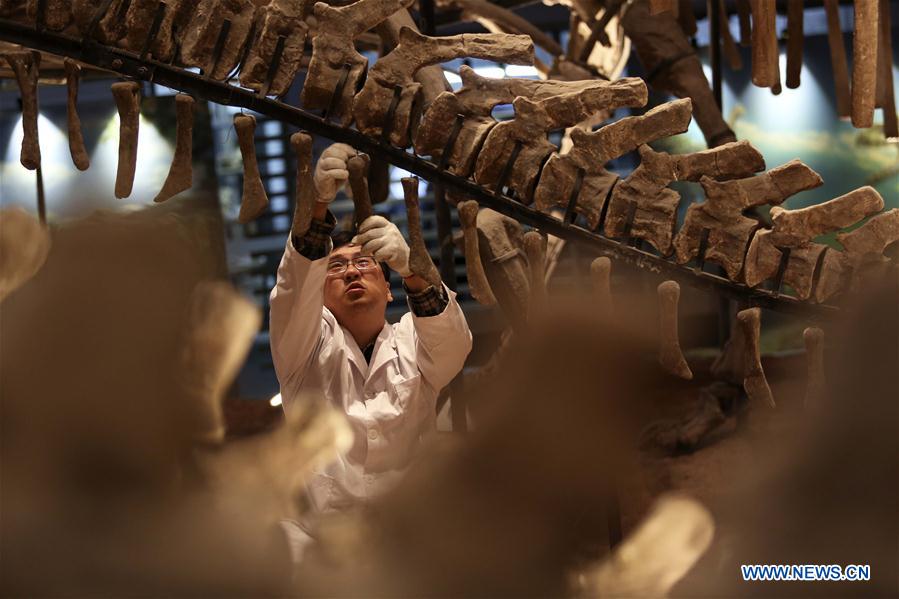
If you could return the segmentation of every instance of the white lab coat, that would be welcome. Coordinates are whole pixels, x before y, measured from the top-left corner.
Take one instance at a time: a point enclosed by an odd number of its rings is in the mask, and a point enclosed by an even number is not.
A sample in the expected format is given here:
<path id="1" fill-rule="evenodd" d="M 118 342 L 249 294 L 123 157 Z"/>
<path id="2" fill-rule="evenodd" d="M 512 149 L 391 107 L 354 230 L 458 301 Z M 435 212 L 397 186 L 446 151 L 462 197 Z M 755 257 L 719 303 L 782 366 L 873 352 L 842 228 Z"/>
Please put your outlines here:
<path id="1" fill-rule="evenodd" d="M 311 261 L 298 253 L 289 240 L 270 297 L 270 335 L 273 360 L 280 384 L 284 409 L 288 411 L 300 394 L 320 393 L 334 406 L 346 414 L 354 433 L 354 445 L 348 453 L 313 475 L 308 488 L 313 510 L 324 512 L 343 509 L 363 502 L 387 490 L 407 468 L 423 435 L 435 429 L 437 394 L 461 369 L 471 348 L 471 332 L 453 293 L 447 289 L 449 303 L 441 314 L 430 317 L 419 317 L 407 312 L 397 324 L 386 324 L 377 337 L 369 365 L 352 336 L 323 305 L 323 288 L 326 272 L 327 258 Z"/>

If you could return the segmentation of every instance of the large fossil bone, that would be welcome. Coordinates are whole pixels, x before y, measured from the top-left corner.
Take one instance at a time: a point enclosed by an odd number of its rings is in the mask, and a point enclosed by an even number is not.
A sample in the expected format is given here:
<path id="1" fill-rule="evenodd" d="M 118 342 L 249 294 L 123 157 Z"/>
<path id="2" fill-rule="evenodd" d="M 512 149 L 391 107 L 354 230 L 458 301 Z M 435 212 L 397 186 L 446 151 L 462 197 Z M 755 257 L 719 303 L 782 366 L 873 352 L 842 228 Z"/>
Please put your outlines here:
<path id="1" fill-rule="evenodd" d="M 654 152 L 648 145 L 639 147 L 641 165 L 614 188 L 609 198 L 604 229 L 606 235 L 612 237 L 630 237 L 647 240 L 663 255 L 670 254 L 680 195 L 666 186 L 673 181 L 696 181 L 703 177 L 720 180 L 749 175 L 765 168 L 763 157 L 749 142 L 741 141 L 694 153 L 678 155 Z"/>
<path id="2" fill-rule="evenodd" d="M 766 204 L 780 204 L 788 197 L 798 192 L 820 186 L 822 181 L 819 175 L 798 160 L 794 160 L 758 176 L 721 182 L 703 176 L 700 181 L 708 198 L 705 202 L 693 204 L 688 207 L 684 223 L 674 240 L 678 263 L 684 264 L 698 255 L 701 246 L 706 245 L 704 258 L 723 266 L 730 280 L 737 280 L 742 269 L 746 249 L 753 233 L 760 226 L 758 221 L 742 214 L 749 208 Z"/>
<path id="3" fill-rule="evenodd" d="M 354 221 L 357 227 L 373 214 L 372 201 L 371 203 L 367 174 L 370 162 L 368 154 L 359 154 L 352 157 L 347 161 L 348 181 L 353 198 L 354 208 Z"/>
<path id="4" fill-rule="evenodd" d="M 361 0 L 343 7 L 333 7 L 319 1 L 314 5 L 313 12 L 316 22 L 315 32 L 312 38 L 312 55 L 301 95 L 302 106 L 307 109 L 329 109 L 329 116 L 346 125 L 350 123 L 353 97 L 358 88 L 367 67 L 367 60 L 355 48 L 354 39 L 366 31 L 376 26 L 397 11 L 410 5 L 413 0 Z M 339 97 L 333 97 L 342 81 L 343 85 Z"/>
<path id="5" fill-rule="evenodd" d="M 117 82 L 112 85 L 112 91 L 120 118 L 117 172 L 115 186 L 115 197 L 120 198 L 125 198 L 131 195 L 135 175 L 139 134 L 140 102 L 140 83 L 130 81 L 128 82 Z"/>
<path id="6" fill-rule="evenodd" d="M 710 546 L 714 535 L 715 523 L 709 511 L 694 499 L 674 494 L 667 494 L 656 500 L 647 516 L 599 566 L 582 574 L 578 585 L 579 597 L 665 597 L 680 579 L 684 577 Z"/>
<path id="7" fill-rule="evenodd" d="M 893 142 L 899 141 L 899 118 L 897 114 L 895 98 L 893 74 L 893 64 L 892 33 L 890 7 L 888 0 L 880 0 L 878 28 L 879 32 L 878 46 L 877 89 L 876 106 L 883 109 L 883 127 L 885 139 Z"/>
<path id="8" fill-rule="evenodd" d="M 39 18 L 45 28 L 54 31 L 61 31 L 67 28 L 72 20 L 72 4 L 71 0 L 44 0 L 43 15 L 36 14 L 41 3 L 39 0 L 27 0 L 26 13 L 29 21 L 35 21 Z"/>
<path id="9" fill-rule="evenodd" d="M 787 42 L 786 87 L 792 89 L 798 88 L 800 84 L 804 35 L 804 19 L 803 0 L 793 0 L 788 2 L 787 27 L 788 37 Z"/>
<path id="10" fill-rule="evenodd" d="M 513 327 L 519 329 L 527 324 L 529 296 L 529 281 L 527 261 L 523 251 L 523 234 L 521 224 L 516 221 L 493 210 L 484 208 L 477 212 L 477 224 L 481 257 L 490 287 L 499 305 Z"/>
<path id="11" fill-rule="evenodd" d="M 899 241 L 899 208 L 894 208 L 871 218 L 860 227 L 850 232 L 837 234 L 837 240 L 844 248 L 844 253 L 835 255 L 842 256 L 845 268 L 852 271 L 853 285 L 857 287 L 863 287 L 861 277 L 871 271 L 877 277 L 879 267 L 887 264 L 888 260 L 883 255 L 887 247 Z"/>
<path id="12" fill-rule="evenodd" d="M 581 188 L 576 199 L 575 211 L 586 218 L 591 229 L 595 229 L 599 224 L 600 216 L 611 186 L 619 178 L 603 168 L 607 162 L 651 141 L 686 131 L 691 118 L 691 100 L 687 98 L 665 103 L 640 116 L 626 117 L 604 127 L 595 132 L 589 132 L 576 128 L 571 131 L 572 149 L 566 154 L 553 153 L 542 170 L 534 195 L 535 204 L 538 209 L 545 212 L 555 206 L 566 208 L 574 191 L 579 169 L 583 171 Z"/>
<path id="13" fill-rule="evenodd" d="M 776 12 L 775 0 L 751 0 L 752 12 L 752 81 L 756 86 L 770 88 L 780 84 L 779 59 L 777 37 L 775 24 Z"/>
<path id="14" fill-rule="evenodd" d="M 246 223 L 256 218 L 264 212 L 269 203 L 265 189 L 260 176 L 256 155 L 254 135 L 257 120 L 252 115 L 236 114 L 234 118 L 234 125 L 243 162 L 243 181 L 240 211 L 238 217 L 238 222 Z"/>
<path id="15" fill-rule="evenodd" d="M 479 208 L 477 202 L 473 200 L 467 200 L 458 203 L 457 208 L 464 238 L 464 252 L 469 289 L 475 300 L 484 305 L 494 305 L 496 301 L 485 273 L 480 253 L 477 226 L 477 216 Z"/>
<path id="16" fill-rule="evenodd" d="M 202 69 L 205 75 L 216 80 L 225 80 L 239 62 L 251 31 L 254 25 L 256 6 L 252 0 L 207 0 L 198 4 L 186 28 L 180 52 L 181 61 L 186 65 Z M 223 43 L 219 43 L 224 27 L 227 27 Z M 218 50 L 219 56 L 215 55 Z"/>
<path id="17" fill-rule="evenodd" d="M 69 149 L 73 162 L 78 169 L 83 171 L 89 169 L 90 161 L 83 139 L 80 120 L 77 110 L 77 101 L 79 85 L 80 67 L 75 61 L 65 58 L 64 63 L 67 82 L 67 125 Z"/>
<path id="18" fill-rule="evenodd" d="M 852 104 L 851 117 L 853 126 L 860 128 L 872 127 L 873 122 L 876 86 L 878 31 L 878 0 L 855 0 L 854 7 L 853 63 L 851 93 Z"/>
<path id="19" fill-rule="evenodd" d="M 584 82 L 581 91 L 568 93 L 539 101 L 534 101 L 521 97 L 514 99 L 515 118 L 498 124 L 491 129 L 478 156 L 475 168 L 475 179 L 479 184 L 495 186 L 508 186 L 523 203 L 530 203 L 533 190 L 533 185 L 543 163 L 555 148 L 546 138 L 546 133 L 551 130 L 573 126 L 598 111 L 625 106 L 643 106 L 647 98 L 646 85 L 638 78 L 625 78 L 614 82 Z"/>
<path id="20" fill-rule="evenodd" d="M 497 79 L 478 76 L 470 66 L 462 65 L 459 71 L 463 86 L 457 91 L 441 93 L 429 106 L 424 114 L 415 136 L 414 142 L 416 153 L 444 160 L 448 169 L 453 173 L 463 176 L 470 175 L 479 151 L 488 132 L 498 123 L 490 114 L 497 105 L 512 103 L 518 96 L 537 101 L 580 89 L 585 85 L 582 81 L 567 82 L 551 80 L 544 81 L 507 78 Z M 451 138 L 458 117 L 458 128 L 452 148 L 447 155 L 442 155 Z"/>
<path id="21" fill-rule="evenodd" d="M 611 268 L 611 260 L 605 256 L 600 256 L 592 261 L 590 268 L 594 292 L 597 302 L 597 311 L 602 314 L 609 315 L 613 307 L 610 282 Z"/>
<path id="22" fill-rule="evenodd" d="M 851 104 L 848 66 L 839 14 L 839 0 L 824 0 L 828 31 L 828 42 L 830 51 L 831 65 L 834 77 L 837 114 L 842 118 L 849 118 L 851 111 Z"/>
<path id="23" fill-rule="evenodd" d="M 744 267 L 744 279 L 747 285 L 754 287 L 776 275 L 783 259 L 788 262 L 782 273 L 782 282 L 791 286 L 801 300 L 811 297 L 815 270 L 820 270 L 819 283 L 815 290 L 814 299 L 819 302 L 824 301 L 838 291 L 837 285 L 842 282 L 843 260 L 837 251 L 830 252 L 825 245 L 812 242 L 816 237 L 851 225 L 866 217 L 879 212 L 885 203 L 877 191 L 870 187 L 864 187 L 824 203 L 797 210 L 786 210 L 778 206 L 771 209 L 774 228 L 757 232 L 750 243 Z"/>
<path id="24" fill-rule="evenodd" d="M 803 338 L 806 350 L 807 372 L 807 379 L 804 406 L 809 407 L 818 407 L 822 402 L 826 391 L 823 356 L 824 348 L 824 332 L 818 327 L 808 327 L 803 332 Z"/>
<path id="25" fill-rule="evenodd" d="M 312 138 L 309 134 L 302 132 L 296 132 L 290 136 L 290 142 L 297 160 L 296 194 L 293 220 L 291 230 L 292 235 L 298 238 L 302 238 L 308 230 L 311 224 L 315 201 L 314 173 L 312 155 Z"/>
<path id="26" fill-rule="evenodd" d="M 112 0 L 101 17 L 98 12 L 102 8 L 104 3 L 99 3 L 94 0 L 72 0 L 72 13 L 73 19 L 82 37 L 89 37 L 107 45 L 114 45 L 126 35 L 126 21 L 123 12 L 127 5 L 128 0 Z M 94 22 L 99 15 L 99 21 Z"/>
<path id="27" fill-rule="evenodd" d="M 190 189 L 193 179 L 192 161 L 193 129 L 193 119 L 194 99 L 186 94 L 177 94 L 175 98 L 176 106 L 176 143 L 173 157 L 167 177 L 160 191 L 154 199 L 155 202 L 162 202 L 185 190 Z"/>
<path id="28" fill-rule="evenodd" d="M 422 35 L 409 28 L 402 28 L 399 34 L 399 43 L 395 49 L 377 61 L 369 71 L 365 84 L 354 100 L 353 113 L 358 128 L 367 135 L 381 137 L 385 127 L 390 131 L 389 139 L 391 144 L 400 147 L 406 147 L 410 142 L 410 124 L 413 120 L 413 105 L 422 85 L 414 80 L 415 74 L 423 67 L 463 57 L 473 57 L 511 64 L 533 64 L 533 44 L 527 36 L 500 34 L 466 34 L 442 37 L 430 37 Z M 385 120 L 392 116 L 391 123 Z"/>
<path id="29" fill-rule="evenodd" d="M 528 259 L 529 271 L 529 286 L 530 290 L 529 309 L 531 316 L 541 313 L 547 306 L 547 294 L 545 277 L 546 238 L 537 231 L 528 231 L 523 235 L 524 249 Z"/>
<path id="30" fill-rule="evenodd" d="M 674 281 L 665 281 L 658 286 L 659 318 L 659 362 L 666 371 L 675 376 L 688 380 L 693 378 L 692 372 L 680 348 L 678 330 L 678 307 L 680 292 L 680 285 Z"/>
<path id="31" fill-rule="evenodd" d="M 422 232 L 418 196 L 419 179 L 415 177 L 406 177 L 401 179 L 404 194 L 404 198 L 407 214 L 407 224 L 409 233 L 410 249 L 409 266 L 411 271 L 435 287 L 441 287 L 441 279 L 440 274 L 432 260 L 425 244 Z"/>
<path id="32" fill-rule="evenodd" d="M 20 92 L 22 104 L 23 136 L 20 155 L 20 162 L 27 169 L 34 170 L 40 167 L 41 159 L 38 130 L 38 93 L 37 86 L 41 56 L 38 52 L 30 51 L 23 52 L 10 52 L 3 54 L 15 75 Z"/>
<path id="33" fill-rule="evenodd" d="M 131 0 L 125 17 L 126 33 L 120 43 L 125 49 L 138 53 L 148 50 L 152 57 L 163 62 L 170 62 L 174 57 L 177 45 L 183 37 L 197 3 L 187 0 L 136 0 Z M 148 40 L 154 23 L 160 10 L 163 11 L 158 28 L 152 40 Z"/>
<path id="34" fill-rule="evenodd" d="M 46 261 L 51 246 L 50 231 L 29 213 L 18 207 L 0 209 L 0 302 L 10 294 L 31 279 L 40 269 Z"/>
<path id="35" fill-rule="evenodd" d="M 197 441 L 205 443 L 219 443 L 224 440 L 225 426 L 221 407 L 226 390 L 243 363 L 262 321 L 260 310 L 254 303 L 240 295 L 229 283 L 217 281 L 205 281 L 198 284 L 191 295 L 186 337 L 180 357 L 180 385 L 192 417 L 192 428 Z"/>
<path id="36" fill-rule="evenodd" d="M 250 50 L 240 75 L 240 82 L 242 86 L 258 91 L 263 90 L 269 78 L 269 72 L 277 55 L 278 61 L 266 95 L 279 96 L 287 92 L 301 66 L 308 27 L 304 19 L 311 8 L 311 0 L 305 0 L 298 2 L 287 0 L 273 0 L 270 4 L 260 7 L 257 18 L 258 35 L 251 43 Z M 280 43 L 280 54 L 278 49 Z"/>
<path id="37" fill-rule="evenodd" d="M 702 64 L 677 21 L 670 12 L 650 16 L 647 0 L 635 0 L 630 2 L 620 21 L 624 31 L 633 42 L 640 60 L 649 76 L 646 83 L 655 90 L 666 91 L 680 98 L 690 97 L 693 104 L 693 116 L 701 130 L 708 146 L 713 147 L 737 140 L 735 135 L 723 118 L 712 93 L 709 82 L 702 70 Z"/>
<path id="38" fill-rule="evenodd" d="M 759 347 L 761 310 L 757 307 L 739 311 L 737 315 L 737 324 L 741 327 L 745 345 L 745 361 L 743 387 L 751 401 L 766 404 L 771 407 L 776 407 L 762 367 Z"/>

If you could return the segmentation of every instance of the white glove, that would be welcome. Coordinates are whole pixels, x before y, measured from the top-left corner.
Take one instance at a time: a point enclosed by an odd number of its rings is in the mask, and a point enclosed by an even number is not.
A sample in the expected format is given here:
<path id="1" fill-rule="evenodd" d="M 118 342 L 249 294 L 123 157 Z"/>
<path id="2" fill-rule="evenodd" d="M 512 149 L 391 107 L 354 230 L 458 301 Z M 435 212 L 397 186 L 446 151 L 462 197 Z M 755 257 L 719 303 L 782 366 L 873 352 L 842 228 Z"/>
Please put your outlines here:
<path id="1" fill-rule="evenodd" d="M 358 233 L 351 242 L 360 246 L 363 253 L 372 254 L 378 262 L 386 262 L 390 268 L 405 278 L 412 274 L 409 264 L 410 249 L 397 226 L 381 216 L 373 215 L 364 220 L 359 227 Z"/>
<path id="2" fill-rule="evenodd" d="M 336 143 L 325 149 L 319 158 L 314 171 L 313 180 L 316 191 L 316 201 L 324 203 L 329 203 L 335 198 L 337 193 L 346 183 L 348 179 L 347 160 L 357 154 L 356 150 L 349 145 Z"/>

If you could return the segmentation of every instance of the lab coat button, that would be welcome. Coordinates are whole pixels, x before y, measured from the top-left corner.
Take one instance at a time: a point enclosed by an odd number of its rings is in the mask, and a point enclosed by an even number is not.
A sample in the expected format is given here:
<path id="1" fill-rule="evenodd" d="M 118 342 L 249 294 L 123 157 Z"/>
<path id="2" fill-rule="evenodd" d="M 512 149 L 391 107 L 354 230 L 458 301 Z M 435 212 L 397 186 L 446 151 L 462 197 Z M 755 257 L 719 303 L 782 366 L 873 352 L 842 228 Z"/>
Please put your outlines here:
<path id="1" fill-rule="evenodd" d="M 378 433 L 376 430 L 372 429 L 373 430 L 370 430 L 368 434 L 368 438 L 371 440 L 376 440 L 378 437 Z"/>

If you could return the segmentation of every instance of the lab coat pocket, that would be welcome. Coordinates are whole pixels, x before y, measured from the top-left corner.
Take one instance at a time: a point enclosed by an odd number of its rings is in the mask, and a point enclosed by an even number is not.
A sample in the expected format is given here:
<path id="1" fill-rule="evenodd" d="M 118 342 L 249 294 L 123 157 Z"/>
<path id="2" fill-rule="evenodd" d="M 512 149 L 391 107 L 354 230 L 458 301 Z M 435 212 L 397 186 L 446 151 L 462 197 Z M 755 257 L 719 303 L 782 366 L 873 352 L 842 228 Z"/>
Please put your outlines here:
<path id="1" fill-rule="evenodd" d="M 396 382 L 391 384 L 391 391 L 392 399 L 402 412 L 407 412 L 411 409 L 415 408 L 416 399 L 419 395 L 419 391 L 421 383 L 421 377 L 420 374 L 407 379 Z"/>

